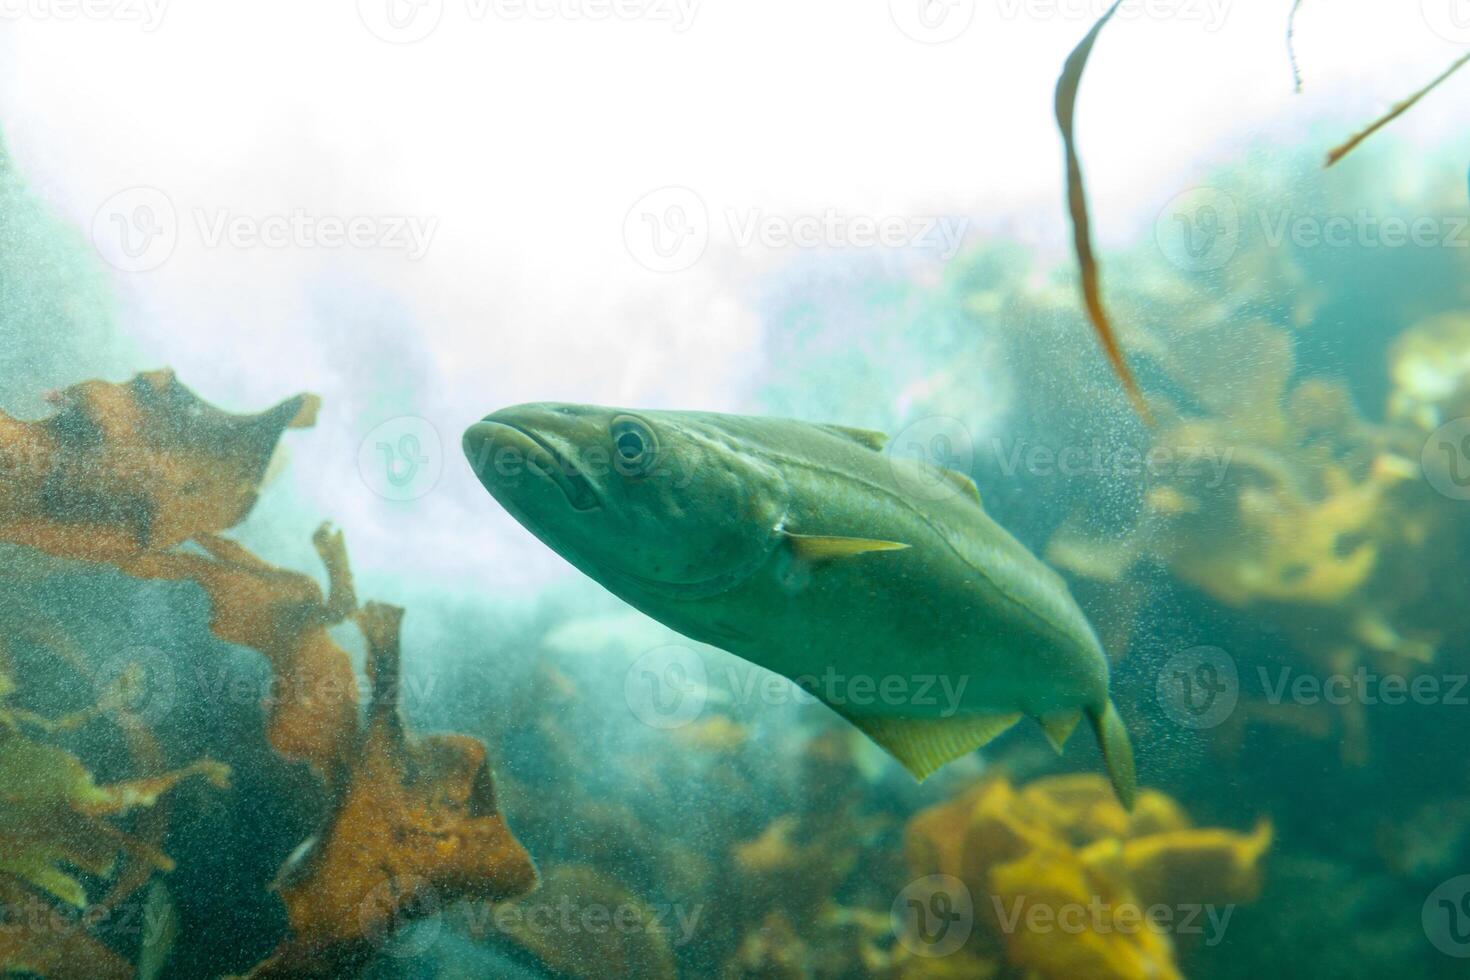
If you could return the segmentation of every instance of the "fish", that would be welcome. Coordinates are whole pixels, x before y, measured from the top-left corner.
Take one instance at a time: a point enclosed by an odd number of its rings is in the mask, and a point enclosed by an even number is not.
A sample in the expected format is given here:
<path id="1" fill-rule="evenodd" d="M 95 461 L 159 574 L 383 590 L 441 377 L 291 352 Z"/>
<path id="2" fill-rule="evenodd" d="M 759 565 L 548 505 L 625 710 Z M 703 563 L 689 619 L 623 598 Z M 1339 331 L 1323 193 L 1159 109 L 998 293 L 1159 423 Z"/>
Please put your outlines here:
<path id="1" fill-rule="evenodd" d="M 509 515 L 576 568 L 628 604 L 686 637 L 721 649 L 797 682 L 870 737 L 921 781 L 949 762 L 979 748 L 1025 717 L 1037 719 L 1058 752 L 1083 716 L 1090 720 L 1117 796 L 1130 807 L 1137 783 L 1129 734 L 1111 698 L 1109 662 L 1093 630 L 1062 578 L 989 516 L 970 477 L 885 448 L 888 437 L 865 430 L 779 418 L 681 411 L 648 411 L 558 403 L 533 403 L 496 410 L 465 430 L 462 447 L 480 483 Z"/>

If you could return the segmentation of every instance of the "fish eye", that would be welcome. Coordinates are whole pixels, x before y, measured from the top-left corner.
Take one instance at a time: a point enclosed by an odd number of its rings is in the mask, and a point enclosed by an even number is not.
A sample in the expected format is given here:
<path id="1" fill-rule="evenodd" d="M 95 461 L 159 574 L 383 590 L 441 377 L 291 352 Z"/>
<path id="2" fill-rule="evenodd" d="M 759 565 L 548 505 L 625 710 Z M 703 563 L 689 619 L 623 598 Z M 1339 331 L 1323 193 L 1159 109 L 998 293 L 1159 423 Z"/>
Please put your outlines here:
<path id="1" fill-rule="evenodd" d="M 630 416 L 618 416 L 611 422 L 610 433 L 619 470 L 627 475 L 638 476 L 646 474 L 651 468 L 657 452 L 657 443 L 651 428 L 640 420 Z"/>

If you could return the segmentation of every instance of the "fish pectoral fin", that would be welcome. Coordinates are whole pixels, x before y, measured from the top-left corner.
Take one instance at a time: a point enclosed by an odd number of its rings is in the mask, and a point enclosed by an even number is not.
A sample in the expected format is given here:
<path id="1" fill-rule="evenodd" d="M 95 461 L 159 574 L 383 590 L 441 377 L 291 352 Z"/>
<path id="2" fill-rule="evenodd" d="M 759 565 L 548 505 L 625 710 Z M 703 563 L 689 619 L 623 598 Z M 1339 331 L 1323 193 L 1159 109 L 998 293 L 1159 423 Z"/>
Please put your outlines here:
<path id="1" fill-rule="evenodd" d="M 947 763 L 985 745 L 1018 722 L 1023 715 L 1019 713 L 1000 715 L 964 715 L 947 718 L 903 718 L 848 715 L 844 713 L 846 718 L 907 768 L 921 782 Z"/>
<path id="2" fill-rule="evenodd" d="M 876 551 L 891 551 L 908 549 L 910 545 L 898 542 L 851 537 L 795 534 L 790 532 L 783 533 L 796 558 L 807 561 L 823 561 L 849 557 Z"/>
<path id="3" fill-rule="evenodd" d="M 1066 742 L 1082 718 L 1082 712 L 1080 708 L 1069 712 L 1054 712 L 1039 717 L 1038 721 L 1041 725 L 1048 740 L 1058 754 L 1062 754 Z"/>

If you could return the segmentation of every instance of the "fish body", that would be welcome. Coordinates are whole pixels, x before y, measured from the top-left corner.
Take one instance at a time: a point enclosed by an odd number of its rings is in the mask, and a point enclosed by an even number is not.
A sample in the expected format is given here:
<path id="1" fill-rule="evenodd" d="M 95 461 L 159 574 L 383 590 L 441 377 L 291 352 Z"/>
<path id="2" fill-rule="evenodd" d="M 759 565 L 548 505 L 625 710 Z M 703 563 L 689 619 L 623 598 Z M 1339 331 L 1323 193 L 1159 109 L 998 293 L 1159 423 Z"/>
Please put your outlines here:
<path id="1" fill-rule="evenodd" d="M 1058 747 L 1083 715 L 1092 718 L 1121 798 L 1131 799 L 1134 776 L 1126 732 L 1109 699 L 1109 665 L 1095 634 L 1059 576 L 988 516 L 969 477 L 884 451 L 880 434 L 791 420 L 691 412 L 642 411 L 535 403 L 495 412 L 466 431 L 464 448 L 481 482 L 515 518 L 576 567 L 631 605 L 685 635 L 728 651 L 802 684 L 878 742 L 921 779 L 945 763 L 978 747 L 1025 715 L 1037 718 Z"/>

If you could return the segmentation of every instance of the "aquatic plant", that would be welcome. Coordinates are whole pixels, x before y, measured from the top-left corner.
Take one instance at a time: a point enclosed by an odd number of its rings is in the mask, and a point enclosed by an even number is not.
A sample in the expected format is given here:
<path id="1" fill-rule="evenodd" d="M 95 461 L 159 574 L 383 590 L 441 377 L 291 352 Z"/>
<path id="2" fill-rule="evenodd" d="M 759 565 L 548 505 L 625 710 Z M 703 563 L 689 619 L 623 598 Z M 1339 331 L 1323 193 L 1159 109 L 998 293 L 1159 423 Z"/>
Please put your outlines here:
<path id="1" fill-rule="evenodd" d="M 300 976 L 304 973 L 335 975 L 362 964 L 385 936 L 420 912 L 465 899 L 500 900 L 522 895 L 538 883 L 535 867 L 499 811 L 483 745 L 464 736 L 442 735 L 413 739 L 406 731 L 397 703 L 400 669 L 399 628 L 403 609 L 370 602 L 356 616 L 369 644 L 368 672 L 373 692 L 367 723 L 346 763 L 342 789 L 324 831 L 286 870 L 279 886 L 293 932 L 277 954 L 251 972 L 252 977 Z"/>
<path id="2" fill-rule="evenodd" d="M 1246 341 L 1257 357 L 1238 374 L 1227 369 L 1200 374 L 1164 357 L 1169 376 L 1204 411 L 1171 409 L 1150 439 L 1150 450 L 1182 458 L 1194 447 L 1216 447 L 1231 460 L 1218 478 L 1200 468 L 1174 467 L 1150 481 L 1136 522 L 1125 530 L 1100 533 L 1084 510 L 1057 531 L 1047 550 L 1050 561 L 1083 577 L 1122 582 L 1139 561 L 1155 562 L 1224 606 L 1252 610 L 1290 638 L 1307 661 L 1324 674 L 1351 676 L 1362 665 L 1389 672 L 1419 672 L 1434 663 L 1438 645 L 1464 628 L 1462 608 L 1447 592 L 1455 556 L 1424 547 L 1428 541 L 1454 539 L 1455 503 L 1417 477 L 1426 426 L 1463 403 L 1467 382 L 1459 317 L 1434 317 L 1397 339 L 1386 424 L 1371 424 L 1356 410 L 1344 386 L 1326 378 L 1294 378 L 1292 338 L 1283 330 L 1260 322 L 1243 331 L 1220 322 L 1194 330 L 1192 349 L 1229 366 L 1226 347 Z M 1356 698 L 1337 705 L 1268 705 L 1249 690 L 1231 723 L 1238 728 L 1253 721 L 1287 726 L 1318 737 L 1341 733 L 1343 758 L 1361 766 L 1370 757 L 1363 702 Z"/>
<path id="3" fill-rule="evenodd" d="M 0 539 L 21 547 L 10 555 L 19 573 L 45 577 L 47 564 L 27 556 L 43 553 L 74 562 L 111 564 L 135 578 L 189 581 L 201 586 L 211 603 L 211 629 L 219 638 L 263 653 L 279 684 L 267 720 L 269 742 L 283 757 L 308 762 L 324 784 L 330 804 L 322 834 L 296 858 L 279 883 L 292 934 L 254 976 L 331 974 L 365 958 L 390 927 L 411 919 L 421 897 L 503 899 L 524 893 L 537 882 L 534 866 L 499 814 L 483 744 L 462 736 L 411 737 L 398 711 L 400 609 L 374 603 L 358 608 L 342 536 L 323 524 L 313 539 L 330 577 L 327 595 L 307 576 L 274 567 L 219 534 L 248 515 L 282 431 L 312 424 L 316 398 L 300 395 L 258 415 L 230 415 L 202 401 L 164 370 L 119 385 L 90 380 L 52 396 L 56 413 L 33 423 L 0 416 L 0 449 L 9 491 L 0 506 Z M 17 683 L 0 669 L 0 833 L 8 842 L 0 864 L 0 895 L 11 914 L 36 893 L 81 909 L 89 904 L 86 890 L 65 868 L 108 876 L 120 851 L 142 858 L 149 870 L 105 900 L 114 904 L 172 863 L 155 846 L 118 830 L 106 819 L 150 805 L 184 778 L 202 774 L 223 787 L 227 770 L 207 760 L 170 772 L 99 786 L 77 756 L 25 734 L 75 728 L 103 709 L 52 722 L 5 706 Z M 127 964 L 80 929 L 61 934 L 22 928 L 5 933 L 0 964 L 46 975 L 127 976 Z M 327 631 L 351 617 L 367 639 L 372 700 L 361 728 L 351 659 Z M 118 715 L 146 746 L 152 738 L 123 707 Z"/>
<path id="4" fill-rule="evenodd" d="M 1059 77 L 1055 95 L 1055 114 L 1064 145 L 1068 206 L 1084 308 L 1103 351 L 1139 416 L 1147 423 L 1153 422 L 1148 404 L 1129 367 L 1102 297 L 1100 272 L 1092 244 L 1089 213 L 1081 165 L 1074 137 L 1076 106 L 1082 76 L 1099 34 L 1121 6 L 1122 0 L 1115 0 L 1070 54 Z M 1437 77 L 1328 153 L 1325 164 L 1329 168 L 1357 148 L 1361 143 L 1404 113 L 1466 65 L 1470 60 L 1470 52 L 1456 59 Z M 1303 0 L 1294 0 L 1288 19 L 1288 47 L 1296 90 L 1301 91 L 1302 83 L 1293 45 L 1295 21 Z"/>
<path id="5" fill-rule="evenodd" d="M 9 703 L 18 690 L 0 651 L 0 839 L 5 842 L 0 867 L 0 970 L 22 970 L 43 976 L 129 977 L 132 971 L 126 961 L 86 932 L 87 916 L 99 917 L 77 872 L 105 880 L 117 876 L 122 853 L 148 869 L 138 885 L 153 871 L 170 872 L 175 864 L 153 841 L 122 829 L 112 820 L 152 806 L 184 780 L 201 776 L 222 790 L 229 786 L 229 767 L 206 759 L 177 770 L 101 785 L 77 756 L 46 738 L 78 729 L 112 714 L 119 724 L 137 727 L 141 723 L 105 703 L 65 718 L 45 719 Z M 127 898 L 132 889 L 120 876 L 101 906 L 115 905 Z M 60 903 L 75 917 L 47 908 L 46 899 Z"/>
<path id="6" fill-rule="evenodd" d="M 1260 888 L 1262 861 L 1272 842 L 1272 826 L 1264 820 L 1249 834 L 1193 826 L 1179 803 L 1154 790 L 1142 790 L 1133 813 L 1121 808 L 1101 778 L 1087 774 L 1045 778 L 1019 788 L 1002 778 L 986 779 L 950 800 L 921 811 L 909 821 L 904 843 L 910 872 L 916 879 L 945 874 L 962 883 L 971 896 L 977 928 L 963 950 L 996 972 L 1005 966 L 1039 978 L 1180 978 L 1168 915 L 1180 915 L 1184 909 L 1231 905 L 1253 901 Z"/>

